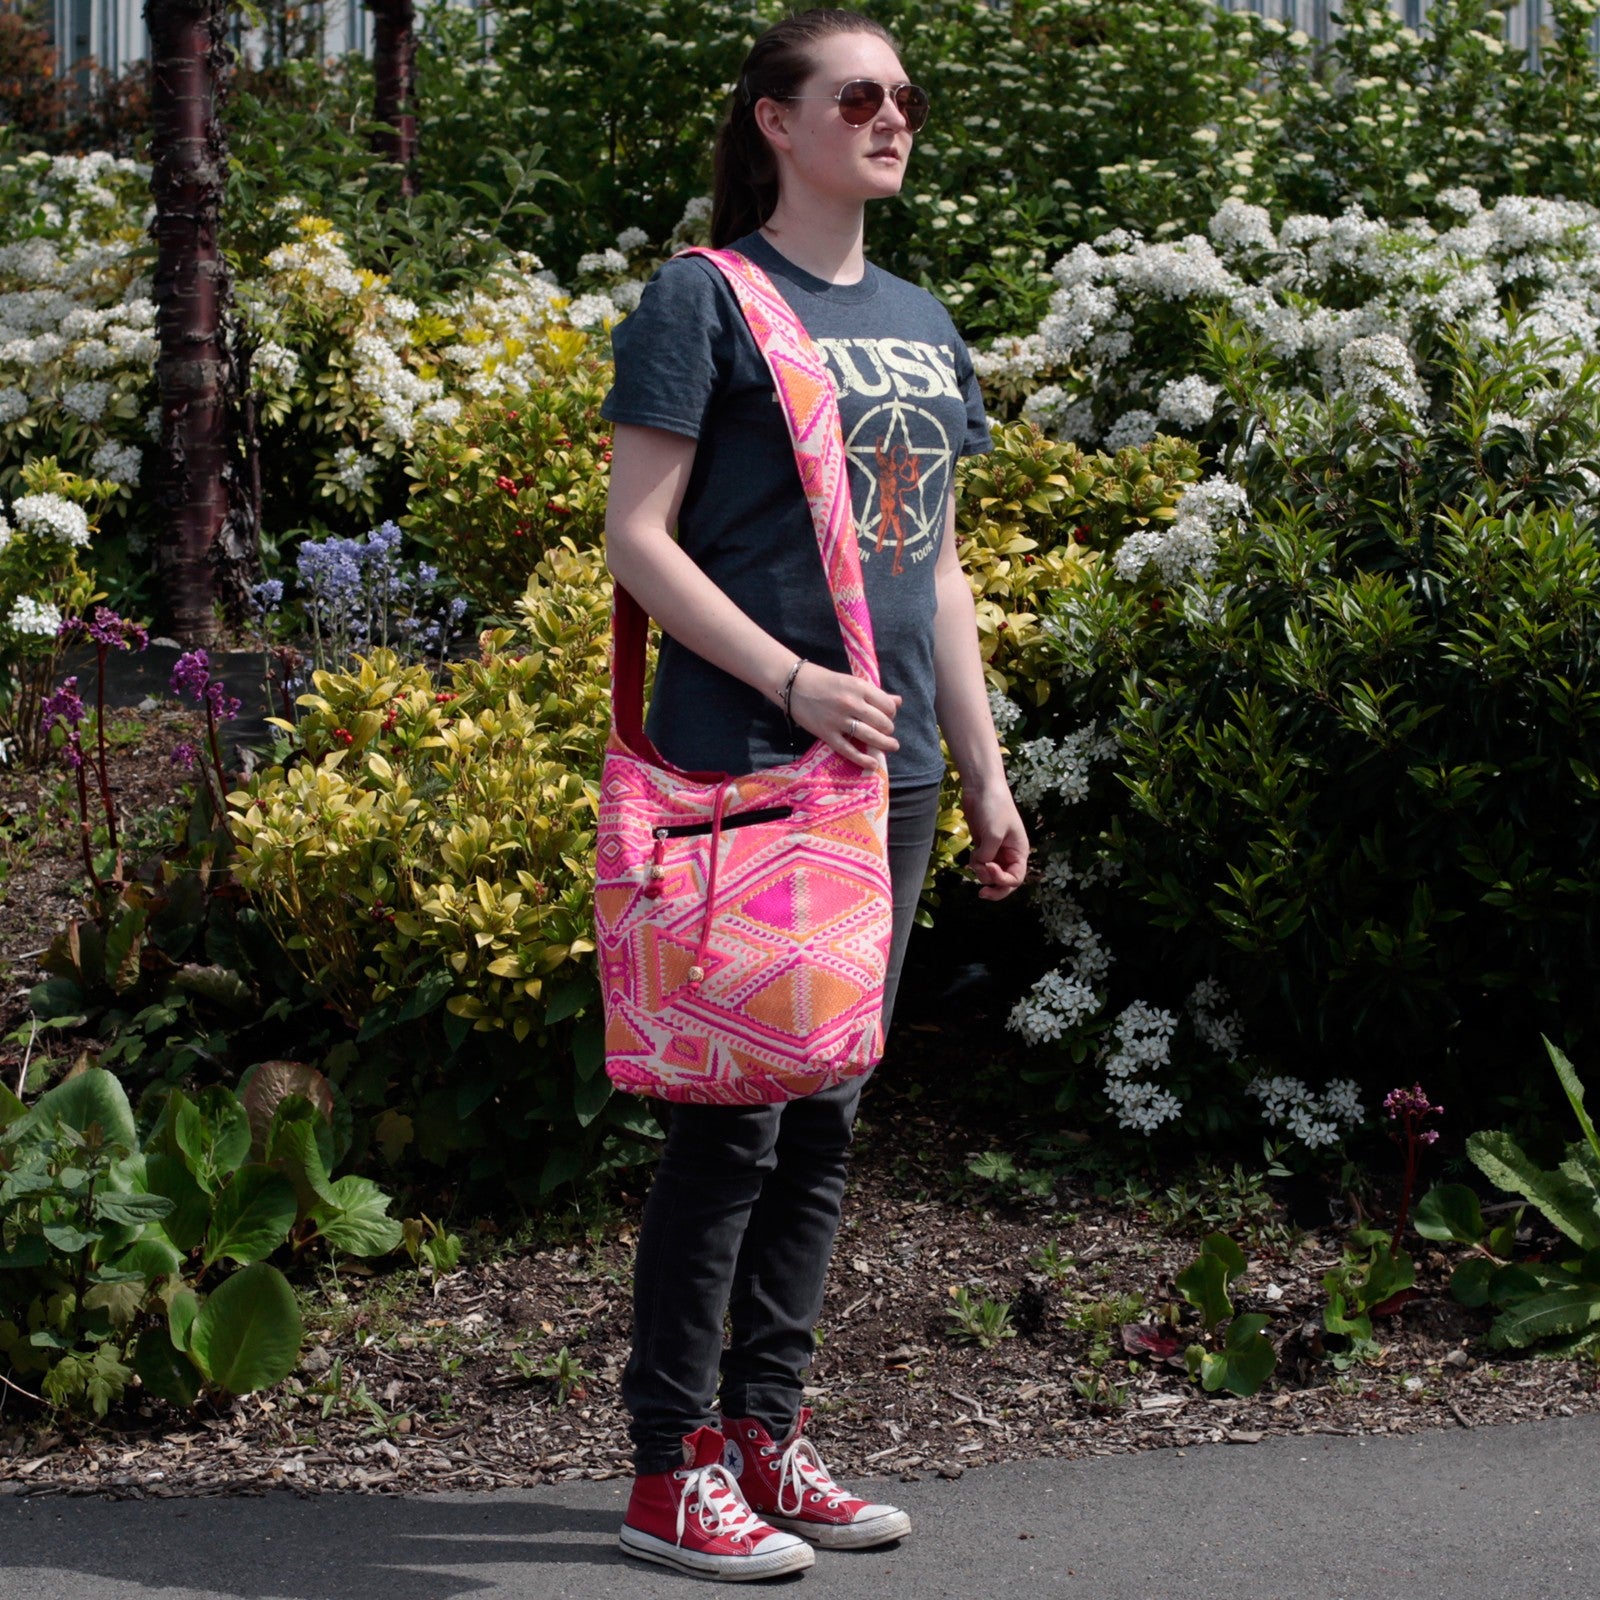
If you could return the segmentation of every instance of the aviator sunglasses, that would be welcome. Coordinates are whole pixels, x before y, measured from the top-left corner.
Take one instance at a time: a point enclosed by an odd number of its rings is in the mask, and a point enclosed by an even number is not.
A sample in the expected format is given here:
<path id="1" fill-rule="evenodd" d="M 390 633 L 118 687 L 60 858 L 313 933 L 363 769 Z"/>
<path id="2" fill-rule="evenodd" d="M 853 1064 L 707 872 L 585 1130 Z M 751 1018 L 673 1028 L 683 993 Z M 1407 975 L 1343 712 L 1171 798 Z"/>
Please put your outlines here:
<path id="1" fill-rule="evenodd" d="M 860 79 L 846 82 L 836 94 L 831 96 L 788 95 L 777 97 L 786 100 L 830 100 L 837 103 L 842 120 L 852 127 L 865 126 L 877 116 L 887 96 L 891 98 L 913 134 L 925 125 L 930 109 L 929 95 L 925 89 L 910 83 L 901 83 L 890 88 L 874 80 Z"/>

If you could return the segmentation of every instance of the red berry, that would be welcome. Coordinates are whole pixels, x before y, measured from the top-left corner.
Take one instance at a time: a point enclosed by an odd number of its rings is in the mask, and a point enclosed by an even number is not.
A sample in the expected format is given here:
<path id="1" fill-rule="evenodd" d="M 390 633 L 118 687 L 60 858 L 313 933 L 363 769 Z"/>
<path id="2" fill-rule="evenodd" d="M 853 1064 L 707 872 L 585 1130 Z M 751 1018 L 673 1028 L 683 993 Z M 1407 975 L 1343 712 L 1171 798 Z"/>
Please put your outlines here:
<path id="1" fill-rule="evenodd" d="M 517 491 L 517 486 L 514 480 L 507 476 L 501 475 L 496 478 L 497 487 L 509 495 L 515 495 Z"/>

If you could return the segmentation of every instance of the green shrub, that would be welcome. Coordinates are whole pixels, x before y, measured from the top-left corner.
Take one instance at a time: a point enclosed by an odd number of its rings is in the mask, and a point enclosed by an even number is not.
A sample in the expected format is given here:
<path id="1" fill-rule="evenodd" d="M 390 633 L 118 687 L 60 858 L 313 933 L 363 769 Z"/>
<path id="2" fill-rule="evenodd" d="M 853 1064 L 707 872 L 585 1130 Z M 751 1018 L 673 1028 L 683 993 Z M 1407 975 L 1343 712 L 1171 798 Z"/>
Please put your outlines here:
<path id="1" fill-rule="evenodd" d="M 565 540 L 582 549 L 598 548 L 602 535 L 609 478 L 610 428 L 599 416 L 599 406 L 610 384 L 610 365 L 584 353 L 564 361 L 548 360 L 549 377 L 527 392 L 469 402 L 452 425 L 435 428 L 421 439 L 405 470 L 413 480 L 410 509 L 403 523 L 413 541 L 431 553 L 443 571 L 486 612 L 502 612 L 522 593 L 539 554 Z"/>
<path id="2" fill-rule="evenodd" d="M 1233 479 L 1213 478 L 1189 491 L 1164 534 L 1137 534 L 1063 595 L 1051 614 L 1056 680 L 1035 742 L 1020 747 L 1012 777 L 1043 814 L 1047 917 L 1073 956 L 1018 1009 L 1017 1026 L 1100 1065 L 1124 1125 L 1147 1128 L 1181 1117 L 1191 1133 L 1236 1123 L 1246 1085 L 1307 1144 L 1328 1144 L 1359 1115 L 1358 1099 L 1421 1063 L 1449 1100 L 1488 1107 L 1515 1041 L 1565 1015 L 1573 1038 L 1595 1036 L 1593 972 L 1600 924 L 1597 644 L 1600 573 L 1590 465 L 1600 444 L 1600 363 L 1571 340 L 1446 337 L 1436 360 L 1434 401 L 1394 378 L 1323 401 L 1278 385 L 1266 345 L 1233 325 L 1213 328 L 1210 357 L 1228 392 Z M 1165 1047 L 1186 1012 L 1207 1049 L 1178 1064 Z M 1343 1076 L 1320 1102 L 1294 1074 Z M 1113 1046 L 1105 1030 L 1117 1005 L 1131 1030 Z M 1217 978 L 1241 1003 L 1248 1027 L 1228 1015 Z M 1080 1075 L 1058 1056 L 1057 1077 Z"/>
<path id="3" fill-rule="evenodd" d="M 380 1118 L 379 1137 L 441 1161 L 470 1150 L 475 1174 L 500 1177 L 524 1193 L 544 1191 L 596 1166 L 606 1139 L 650 1128 L 648 1114 L 626 1096 L 614 1101 L 604 1072 L 591 935 L 595 804 L 609 716 L 605 665 L 611 593 L 599 554 L 562 545 L 541 560 L 518 607 L 519 627 L 484 633 L 479 658 L 450 664 L 450 690 L 437 690 L 428 672 L 379 651 L 347 673 L 318 672 L 292 735 L 295 758 L 265 770 L 232 799 L 238 874 L 290 957 L 360 1034 L 331 1070 L 361 1113 Z M 362 1046 L 402 1026 L 413 1045 L 404 1062 Z M 529 1144 L 545 1154 L 530 1165 Z"/>
<path id="4" fill-rule="evenodd" d="M 89 1068 L 48 1091 L 30 1108 L 0 1089 L 0 1361 L 20 1378 L 39 1373 L 45 1399 L 60 1406 L 86 1405 L 103 1417 L 137 1372 L 146 1390 L 187 1407 L 203 1392 L 243 1394 L 279 1383 L 296 1364 L 303 1331 L 291 1288 L 267 1258 L 287 1244 L 297 1258 L 314 1243 L 361 1256 L 385 1254 L 401 1242 L 401 1225 L 386 1215 L 389 1202 L 369 1179 L 330 1174 L 349 1146 L 349 1120 L 322 1074 L 296 1062 L 267 1062 L 247 1074 L 240 1096 L 216 1086 L 191 1099 L 176 1089 L 143 1107 L 154 1122 L 142 1136 L 121 1084 L 103 1068 Z"/>

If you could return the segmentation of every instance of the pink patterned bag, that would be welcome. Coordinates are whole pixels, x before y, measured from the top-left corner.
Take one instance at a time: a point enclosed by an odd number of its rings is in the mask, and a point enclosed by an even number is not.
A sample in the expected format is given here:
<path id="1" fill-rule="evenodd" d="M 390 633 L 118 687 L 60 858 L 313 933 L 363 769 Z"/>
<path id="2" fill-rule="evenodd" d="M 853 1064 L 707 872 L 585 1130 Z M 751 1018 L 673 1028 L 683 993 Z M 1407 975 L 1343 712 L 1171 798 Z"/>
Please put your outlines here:
<path id="1" fill-rule="evenodd" d="M 734 1104 L 778 1102 L 817 1091 L 870 1070 L 883 1053 L 881 1011 L 893 920 L 886 850 L 888 779 L 881 769 L 862 769 L 819 742 L 794 762 L 741 776 L 684 772 L 664 762 L 642 730 L 642 706 L 647 616 L 619 585 L 615 591 L 612 666 L 613 723 L 603 768 L 595 893 L 598 957 L 605 1009 L 607 1073 L 618 1088 L 674 1101 Z M 877 686 L 878 668 L 863 586 L 839 414 L 830 378 L 802 325 L 761 269 L 735 252 L 698 250 L 725 274 L 770 370 L 789 427 L 852 673 Z"/>

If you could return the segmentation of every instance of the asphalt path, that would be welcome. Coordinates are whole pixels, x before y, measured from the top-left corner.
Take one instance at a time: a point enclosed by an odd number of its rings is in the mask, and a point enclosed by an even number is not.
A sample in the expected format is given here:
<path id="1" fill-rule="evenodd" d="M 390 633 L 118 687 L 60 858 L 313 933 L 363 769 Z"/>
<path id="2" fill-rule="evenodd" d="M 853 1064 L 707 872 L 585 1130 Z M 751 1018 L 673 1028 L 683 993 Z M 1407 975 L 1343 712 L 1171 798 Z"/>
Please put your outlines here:
<path id="1" fill-rule="evenodd" d="M 1073 1461 L 1014 1463 L 911 1484 L 886 1479 L 872 1488 L 911 1511 L 916 1531 L 899 1547 L 870 1553 L 820 1553 L 813 1571 L 746 1591 L 880 1600 L 1055 1595 L 1111 1600 L 1571 1600 L 1600 1591 L 1600 1417 L 1587 1417 L 1369 1439 L 1316 1435 Z M 0 1497 L 0 1596 L 5 1600 L 595 1600 L 682 1600 L 711 1586 L 621 1556 L 614 1543 L 627 1485 L 577 1482 L 530 1490 L 405 1496 L 267 1494 L 261 1497 L 124 1500 L 49 1496 Z"/>

